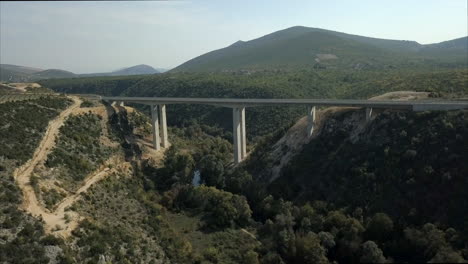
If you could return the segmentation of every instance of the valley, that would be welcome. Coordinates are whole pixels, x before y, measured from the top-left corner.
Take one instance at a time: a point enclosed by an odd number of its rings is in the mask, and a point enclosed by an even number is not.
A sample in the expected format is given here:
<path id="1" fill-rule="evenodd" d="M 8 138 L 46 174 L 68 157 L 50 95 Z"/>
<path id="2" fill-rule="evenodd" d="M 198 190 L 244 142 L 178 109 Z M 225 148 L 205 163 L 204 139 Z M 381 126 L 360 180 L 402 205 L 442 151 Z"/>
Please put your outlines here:
<path id="1" fill-rule="evenodd" d="M 323 251 L 314 253 L 281 251 L 278 256 L 270 253 L 261 257 L 263 262 L 281 258 L 304 262 L 303 256 L 313 254 L 313 262 L 325 262 L 330 256 L 340 260 L 342 253 L 326 250 L 325 238 L 332 241 L 337 249 L 349 252 L 345 259 L 365 257 L 353 254 L 368 254 L 349 247 L 350 240 L 375 239 L 367 244 L 371 247 L 381 244 L 380 252 L 393 252 L 397 249 L 380 241 L 390 241 L 388 236 L 370 233 L 374 221 L 390 221 L 393 229 L 410 225 L 400 239 L 409 245 L 415 243 L 409 235 L 412 231 L 416 237 L 418 232 L 452 232 L 453 242 L 442 240 L 433 255 L 413 256 L 411 260 L 441 259 L 443 254 L 449 254 L 451 260 L 462 260 L 461 251 L 457 251 L 463 240 L 463 223 L 441 217 L 460 210 L 448 207 L 446 212 L 431 216 L 420 207 L 393 209 L 384 206 L 395 191 L 390 191 L 379 200 L 370 193 L 363 195 L 354 188 L 362 188 L 360 181 L 348 187 L 349 195 L 342 198 L 348 202 L 356 200 L 353 211 L 340 206 L 340 197 L 347 194 L 346 189 L 335 191 L 326 188 L 330 183 L 312 180 L 315 197 L 295 183 L 305 185 L 311 180 L 301 179 L 302 171 L 314 171 L 303 164 L 303 160 L 316 154 L 306 154 L 315 149 L 326 159 L 343 151 L 329 149 L 334 145 L 316 148 L 317 144 L 337 142 L 340 149 L 346 149 L 347 139 L 321 139 L 340 135 L 350 127 L 350 142 L 358 142 L 377 127 L 382 120 L 403 120 L 419 116 L 427 121 L 428 113 L 415 114 L 385 110 L 377 111 L 371 123 L 362 127 L 364 118 L 359 109 L 338 107 L 324 108 L 318 111 L 316 129 L 312 138 L 306 137 L 304 117 L 289 129 L 264 136 L 260 140 L 249 143 L 250 155 L 240 166 L 232 167 L 232 148 L 225 133 L 210 126 L 194 123 L 180 127 L 169 127 L 171 147 L 159 153 L 152 150 L 148 117 L 132 107 L 112 106 L 71 96 L 71 104 L 54 119 L 50 121 L 31 159 L 12 173 L 23 195 L 19 208 L 43 221 L 44 235 L 50 234 L 65 242 L 53 242 L 62 251 L 55 258 L 84 261 L 93 259 L 110 261 L 129 257 L 113 250 L 123 238 L 134 245 L 126 249 L 141 252 L 131 257 L 134 261 L 157 260 L 161 263 L 177 261 L 186 262 L 190 259 L 228 263 L 237 263 L 259 259 L 262 251 L 276 252 L 282 237 L 271 237 L 271 229 L 289 233 L 295 237 L 296 247 L 302 247 L 301 243 L 317 243 L 312 247 Z M 71 158 L 97 153 L 104 156 L 94 166 L 78 167 L 67 173 L 67 166 L 76 166 L 65 161 L 66 152 L 60 155 L 62 161 L 56 160 L 52 154 L 61 149 L 60 145 L 65 144 L 69 150 L 74 148 L 73 134 L 68 134 L 66 127 L 84 126 L 84 130 L 73 130 L 76 135 L 81 135 L 83 147 L 92 147 L 81 154 L 75 153 Z M 459 110 L 447 116 L 455 130 L 460 146 L 464 146 L 465 110 Z M 415 100 L 429 97 L 429 92 L 390 92 L 372 99 Z M 398 218 L 392 214 L 394 210 L 417 210 L 420 218 Z M 197 187 L 190 186 L 194 169 L 200 171 L 204 185 Z M 465 185 L 457 172 L 451 171 L 447 188 L 454 183 L 459 186 Z M 55 190 L 62 195 L 49 206 L 43 202 L 51 190 Z M 352 237 L 343 237 L 344 227 L 348 221 L 358 230 Z M 122 235 L 140 234 L 124 238 L 105 227 L 109 225 L 119 229 Z M 103 144 L 100 150 L 85 142 L 96 139 Z M 141 250 L 142 242 L 154 250 L 155 254 Z M 463 198 L 451 190 L 453 200 L 462 202 Z M 306 164 L 328 166 L 324 160 L 316 163 L 307 160 Z M 329 175 L 331 181 L 342 182 L 338 172 L 337 176 Z M 39 191 L 31 184 L 31 174 L 36 178 Z M 459 160 L 466 154 L 462 147 L 458 149 Z M 424 224 L 429 218 L 443 225 Z M 78 250 L 70 248 L 73 242 L 81 245 Z M 238 258 L 238 250 L 247 253 L 243 258 Z M 429 139 L 421 138 L 416 144 L 424 144 Z M 20 100 L 9 104 L 24 104 L 29 101 Z M 373 175 L 367 164 L 365 175 Z M 369 176 L 355 176 L 369 182 Z M 392 257 L 379 253 L 375 258 Z M 450 227 L 450 231 L 443 231 L 442 226 Z M 242 242 L 244 247 L 232 250 Z M 412 134 L 411 129 L 406 125 L 404 129 Z M 108 147 L 114 154 L 105 154 Z M 357 173 L 357 169 L 351 167 L 350 172 Z M 94 160 L 95 156 L 88 156 L 89 161 Z M 304 230 L 310 230 L 309 235 L 305 235 Z M 448 133 L 446 138 L 455 138 Z M 326 169 L 327 174 L 335 170 Z M 374 186 L 374 191 L 382 187 Z"/>
<path id="2" fill-rule="evenodd" d="M 111 69 L 141 61 L 151 61 L 167 65 L 185 59 L 176 66 L 165 72 L 144 64 L 103 72 L 79 74 L 61 69 L 45 69 L 0 62 L 0 263 L 89 264 L 124 263 L 262 264 L 395 263 L 466 263 L 468 259 L 468 128 L 468 39 L 464 36 L 424 45 L 416 41 L 378 38 L 312 27 L 294 26 L 243 41 L 231 42 L 238 37 L 235 28 L 221 22 L 216 29 L 189 22 L 202 9 L 183 17 L 183 27 L 172 24 L 163 30 L 157 11 L 148 20 L 146 8 L 136 13 L 129 7 L 116 15 L 110 4 L 109 9 L 95 17 L 91 7 L 84 13 L 78 7 L 68 14 L 71 18 L 81 12 L 79 34 L 72 29 L 60 39 L 45 34 L 35 45 L 46 53 L 49 38 L 57 41 L 55 51 L 42 58 L 19 58 L 9 42 L 2 54 L 13 61 L 87 69 Z M 205 44 L 187 41 L 186 35 L 204 38 Z M 197 34 L 184 30 L 194 26 L 202 28 Z M 204 46 L 234 44 L 213 50 Z M 142 42 L 140 34 L 157 40 Z M 221 38 L 222 30 L 231 32 L 229 38 Z M 95 36 L 91 33 L 95 27 L 104 31 Z M 140 30 L 148 24 L 152 26 L 144 35 Z M 126 23 L 110 23 L 116 16 Z M 139 20 L 129 29 L 124 25 Z M 193 50 L 203 50 L 202 54 L 194 55 Z M 178 37 L 165 38 L 168 32 Z M 94 37 L 84 42 L 88 33 Z"/>

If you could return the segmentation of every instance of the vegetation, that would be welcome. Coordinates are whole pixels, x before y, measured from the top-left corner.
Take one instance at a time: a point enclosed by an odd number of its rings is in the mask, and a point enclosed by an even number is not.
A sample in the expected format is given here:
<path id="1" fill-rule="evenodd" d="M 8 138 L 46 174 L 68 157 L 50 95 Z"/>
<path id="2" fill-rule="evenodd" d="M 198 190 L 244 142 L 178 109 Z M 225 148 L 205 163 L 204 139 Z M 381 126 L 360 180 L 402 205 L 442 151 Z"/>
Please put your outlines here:
<path id="1" fill-rule="evenodd" d="M 38 99 L 13 102 L 8 102 L 0 104 L 0 138 L 0 157 L 17 161 L 18 165 L 23 163 L 31 157 L 45 131 L 49 121 L 58 115 L 60 111 L 66 108 L 72 102 L 64 97 L 41 97 Z"/>
<path id="2" fill-rule="evenodd" d="M 247 42 L 239 41 L 225 48 L 209 52 L 186 62 L 170 71 L 179 72 L 183 71 L 192 72 L 242 71 L 249 72 L 268 69 L 281 70 L 289 70 L 309 68 L 334 68 L 364 70 L 371 69 L 414 68 L 423 67 L 427 68 L 434 67 L 466 67 L 468 38 L 466 37 L 432 45 L 422 45 L 414 41 L 406 41 L 379 39 L 360 36 L 316 28 L 310 28 L 297 26 L 275 32 Z"/>
<path id="3" fill-rule="evenodd" d="M 362 113 L 351 111 L 337 114 L 324 124 L 324 133 L 307 145 L 284 172 L 282 176 L 267 189 L 260 181 L 258 167 L 269 166 L 249 159 L 244 168 L 258 168 L 250 173 L 240 168 L 232 170 L 216 150 L 211 151 L 221 157 L 214 160 L 204 170 L 217 176 L 217 180 L 204 183 L 245 195 L 248 199 L 252 216 L 244 225 L 256 229 L 260 246 L 252 249 L 261 263 L 326 263 L 334 261 L 351 263 L 366 262 L 459 262 L 467 258 L 466 243 L 466 220 L 459 215 L 468 215 L 463 206 L 467 201 L 463 193 L 467 183 L 462 175 L 466 174 L 466 169 L 462 160 L 466 160 L 466 115 L 465 111 L 416 113 L 388 112 L 379 113 L 369 126 L 355 137 L 350 137 L 364 117 Z M 143 170 L 144 174 L 155 180 L 151 185 L 165 191 L 160 202 L 170 210 L 192 215 L 204 212 L 204 221 L 199 227 L 208 230 L 221 230 L 241 225 L 235 224 L 235 212 L 227 218 L 232 222 L 225 222 L 215 214 L 220 209 L 228 215 L 235 206 L 224 205 L 223 191 L 204 186 L 195 188 L 179 185 L 190 181 L 193 171 L 203 167 L 203 158 L 198 159 L 195 152 L 183 152 L 180 145 L 171 148 L 166 154 L 164 170 Z M 217 255 L 216 249 L 208 249 L 205 255 L 208 259 Z M 452 155 L 435 155 L 440 150 L 449 151 Z M 262 149 L 259 145 L 251 157 L 257 156 Z M 208 136 L 198 138 L 209 146 Z M 349 122 L 355 115 L 362 115 L 358 121 Z M 210 204 L 210 197 L 216 197 L 216 203 Z M 211 219 L 216 219 L 217 225 L 210 225 Z M 427 204 L 428 200 L 440 202 Z M 271 135 L 272 140 L 279 135 Z"/>
<path id="4" fill-rule="evenodd" d="M 45 165 L 61 177 L 63 188 L 75 190 L 86 175 L 95 170 L 113 153 L 118 161 L 111 165 L 106 178 L 94 184 L 69 208 L 85 218 L 66 241 L 45 234 L 39 221 L 17 209 L 22 197 L 14 182 L 11 171 L 31 157 L 49 120 L 70 103 L 59 96 L 38 99 L 0 104 L 0 253 L 0 262 L 25 263 L 135 263 L 225 263 L 265 264 L 282 263 L 316 263 L 465 262 L 468 258 L 467 163 L 467 111 L 410 113 L 379 111 L 371 122 L 363 126 L 364 112 L 360 110 L 338 112 L 325 119 L 320 133 L 301 150 L 272 182 L 268 169 L 276 162 L 270 158 L 271 147 L 306 110 L 301 107 L 252 108 L 247 111 L 247 127 L 251 153 L 242 165 L 232 166 L 232 114 L 230 109 L 211 106 L 170 105 L 167 112 L 171 147 L 165 151 L 162 162 L 143 160 L 145 148 L 140 141 L 149 135 L 149 118 L 138 111 L 128 113 L 121 109 L 110 116 L 108 125 L 97 115 L 90 113 L 70 117 L 60 129 L 60 136 Z M 250 43 L 237 43 L 228 49 L 237 51 L 228 56 L 221 51 L 208 54 L 220 58 L 235 56 L 226 66 L 231 72 L 205 73 L 172 73 L 150 76 L 102 77 L 44 80 L 40 84 L 59 92 L 137 96 L 265 98 L 365 98 L 396 90 L 427 91 L 433 99 L 468 96 L 467 72 L 454 53 L 446 54 L 444 45 L 422 46 L 414 42 L 386 41 L 318 30 L 297 28 L 287 32 L 288 42 L 278 33 Z M 41 188 L 41 178 L 33 177 L 30 184 L 42 197 L 47 207 L 51 208 L 64 197 L 60 190 Z M 320 61 L 294 54 L 309 47 Z M 273 57 L 267 54 L 286 46 L 295 47 L 281 56 Z M 121 145 L 112 149 L 107 139 L 103 141 L 104 125 L 110 128 L 108 138 Z M 186 65 L 199 61 L 201 71 L 217 66 L 199 58 Z M 250 45 L 261 40 L 269 47 L 260 52 Z M 245 54 L 255 57 L 257 65 L 241 62 Z M 192 184 L 195 174 L 200 175 L 200 183 Z M 88 101 L 82 107 L 93 106 Z M 296 45 L 289 45 L 292 38 Z"/>
<path id="5" fill-rule="evenodd" d="M 256 219 L 264 221 L 266 226 L 274 226 L 279 219 L 290 223 L 289 237 L 301 238 L 301 225 L 309 226 L 311 231 L 320 236 L 320 232 L 329 232 L 333 238 L 332 248 L 321 253 L 314 253 L 317 257 L 324 256 L 329 260 L 352 262 L 382 262 L 392 260 L 398 262 L 457 262 L 467 258 L 466 241 L 466 226 L 468 213 L 464 205 L 467 201 L 464 192 L 468 184 L 464 175 L 468 173 L 465 163 L 468 143 L 463 135 L 467 134 L 466 111 L 414 113 L 382 112 L 367 127 L 356 134 L 357 128 L 364 117 L 352 121 L 357 112 L 349 111 L 335 115 L 325 123 L 321 134 L 304 147 L 303 151 L 284 169 L 281 177 L 275 181 L 264 191 L 259 190 L 257 185 L 256 194 L 250 194 L 248 187 L 241 190 L 248 198 Z M 251 160 L 247 160 L 246 168 L 265 167 L 269 163 L 258 163 L 259 158 L 268 144 L 255 150 Z M 297 261 L 297 243 L 296 248 L 280 250 L 273 248 L 284 261 Z M 305 221 L 300 208 L 282 199 L 291 200 L 311 212 Z M 270 193 L 282 198 L 278 201 L 269 195 L 258 204 L 258 193 Z M 268 229 L 264 234 L 271 240 L 270 234 L 279 234 L 281 230 Z M 290 208 L 278 217 L 278 208 Z M 266 180 L 255 176 L 262 173 L 251 169 L 255 179 Z"/>
<path id="6" fill-rule="evenodd" d="M 0 238 L 0 263 L 48 263 L 52 261 L 58 261 L 63 257 L 63 253 L 68 249 L 63 240 L 58 238 L 48 236 L 44 232 L 42 224 L 39 220 L 27 214 L 18 208 L 22 200 L 21 191 L 17 186 L 13 177 L 13 170 L 30 158 L 42 137 L 49 120 L 58 115 L 58 110 L 64 109 L 71 102 L 67 99 L 56 97 L 45 97 L 40 99 L 12 102 L 0 104 L 0 123 L 2 124 L 0 140 Z"/>
<path id="7" fill-rule="evenodd" d="M 53 188 L 47 189 L 42 187 L 39 193 L 36 189 L 35 191 L 37 195 L 38 192 L 42 198 L 47 209 L 52 210 L 55 205 L 63 199 L 66 195 L 63 193 Z"/>
<path id="8" fill-rule="evenodd" d="M 166 151 L 162 167 L 155 167 L 141 159 L 141 150 L 131 139 L 136 131 L 144 133 L 148 119 L 139 113 L 117 112 L 109 118 L 112 138 L 120 143 L 127 166 L 118 166 L 110 176 L 94 185 L 70 208 L 86 218 L 67 241 L 46 236 L 38 224 L 26 227 L 23 233 L 13 232 L 15 224 L 20 219 L 20 227 L 36 220 L 15 209 L 21 195 L 11 179 L 12 160 L 4 160 L 0 173 L 11 176 L 3 179 L 0 198 L 4 201 L 17 201 L 0 218 L 3 230 L 11 230 L 2 239 L 0 260 L 28 262 L 28 258 L 47 263 L 50 256 L 46 248 L 53 247 L 60 252 L 56 259 L 65 263 L 96 263 L 100 261 L 123 263 L 149 263 L 152 259 L 165 263 L 314 263 L 454 262 L 463 262 L 467 257 L 465 220 L 464 197 L 466 167 L 462 161 L 466 159 L 466 111 L 416 113 L 382 112 L 359 133 L 355 134 L 358 124 L 364 117 L 361 111 L 350 111 L 335 114 L 325 122 L 322 133 L 308 144 L 283 172 L 281 177 L 268 186 L 261 176 L 263 166 L 269 166 L 264 157 L 270 145 L 283 135 L 285 130 L 280 130 L 261 140 L 244 166 L 232 167 L 232 147 L 226 139 L 230 137 L 222 129 L 193 122 L 179 128 L 171 128 L 171 148 Z M 53 157 L 59 166 L 67 167 L 66 157 L 81 157 L 88 162 L 99 162 L 94 158 L 105 149 L 99 142 L 102 132 L 101 121 L 94 113 L 70 117 L 62 128 Z M 191 184 L 195 170 L 200 172 L 202 185 L 196 187 Z M 47 190 L 44 195 L 53 202 L 59 195 Z M 25 250 L 21 260 L 10 253 Z M 57 148 L 68 151 L 57 155 Z M 88 167 L 77 167 L 78 172 Z M 428 205 L 427 200 L 438 201 Z"/>
<path id="9" fill-rule="evenodd" d="M 110 156 L 112 149 L 100 142 L 100 137 L 102 136 L 101 117 L 90 112 L 85 114 L 72 116 L 68 118 L 60 129 L 60 135 L 54 148 L 47 158 L 46 165 L 50 168 L 58 168 L 62 171 L 60 177 L 66 185 L 73 189 L 90 173 L 95 170 Z"/>
<path id="10" fill-rule="evenodd" d="M 467 201 L 464 192 L 468 183 L 465 176 L 468 170 L 464 160 L 468 159 L 466 148 L 468 142 L 466 136 L 468 132 L 467 111 L 451 112 L 405 113 L 386 112 L 379 113 L 366 129 L 361 132 L 357 139 L 352 134 L 358 124 L 349 121 L 353 113 L 344 113 L 328 121 L 323 128 L 326 132 L 308 144 L 271 187 L 271 191 L 288 199 L 301 200 L 326 200 L 338 205 L 354 207 L 366 205 L 362 208 L 370 212 L 386 211 L 393 217 L 400 216 L 399 222 L 405 225 L 414 224 L 421 225 L 427 222 L 435 222 L 457 228 L 462 232 L 468 218 L 458 216 L 468 214 L 465 207 L 460 205 Z M 438 203 L 426 203 L 430 200 L 448 201 L 441 208 Z M 389 197 L 399 197 L 398 202 L 388 201 Z"/>
<path id="11" fill-rule="evenodd" d="M 467 84 L 468 71 L 466 69 L 425 71 L 421 70 L 400 70 L 396 69 L 384 71 L 374 70 L 363 71 L 347 70 L 326 70 L 317 69 L 288 72 L 258 72 L 249 74 L 235 73 L 196 73 L 162 74 L 150 76 L 130 77 L 105 77 L 51 80 L 40 81 L 42 85 L 59 92 L 86 93 L 94 93 L 106 95 L 173 97 L 219 97 L 242 98 L 366 98 L 387 92 L 401 90 L 427 91 L 438 97 L 459 97 L 468 95 Z M 197 105 L 169 105 L 167 109 L 168 122 L 170 126 L 187 126 L 194 123 L 223 128 L 226 132 L 232 131 L 232 113 L 230 109 L 220 107 Z M 247 125 L 247 135 L 251 141 L 265 135 L 275 132 L 277 128 L 285 126 L 303 116 L 306 111 L 304 107 L 258 107 L 247 109 L 246 115 Z M 149 110 L 140 105 L 135 105 L 141 110 L 149 114 Z"/>

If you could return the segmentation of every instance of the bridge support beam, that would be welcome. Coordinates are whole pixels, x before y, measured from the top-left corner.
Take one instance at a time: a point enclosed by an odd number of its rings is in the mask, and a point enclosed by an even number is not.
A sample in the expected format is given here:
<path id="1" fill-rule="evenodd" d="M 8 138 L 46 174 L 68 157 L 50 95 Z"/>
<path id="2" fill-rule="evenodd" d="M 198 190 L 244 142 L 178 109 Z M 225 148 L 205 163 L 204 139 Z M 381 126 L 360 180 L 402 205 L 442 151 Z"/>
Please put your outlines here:
<path id="1" fill-rule="evenodd" d="M 245 107 L 241 107 L 243 108 L 240 108 L 240 113 L 241 131 L 241 142 L 242 140 L 241 147 L 241 155 L 243 161 L 245 159 L 247 155 L 246 144 L 246 130 L 245 111 Z"/>
<path id="2" fill-rule="evenodd" d="M 245 118 L 245 107 L 237 107 L 233 109 L 233 134 L 234 156 L 234 163 L 237 164 L 241 162 L 242 160 L 246 158 L 246 141 Z"/>
<path id="3" fill-rule="evenodd" d="M 161 146 L 165 148 L 169 147 L 167 127 L 166 106 L 162 104 L 163 105 L 151 105 L 151 112 L 152 120 L 151 122 L 152 126 L 153 142 L 153 146 L 155 150 L 160 150 Z"/>
<path id="4" fill-rule="evenodd" d="M 315 124 L 316 114 L 316 107 L 314 106 L 308 106 L 307 111 L 307 133 L 308 137 L 310 137 L 312 136 Z"/>
<path id="5" fill-rule="evenodd" d="M 366 108 L 366 122 L 369 122 L 371 120 L 372 114 L 372 108 Z"/>
<path id="6" fill-rule="evenodd" d="M 159 105 L 159 110 L 161 135 L 161 139 L 162 147 L 165 148 L 169 147 L 168 140 L 167 126 L 166 113 L 166 107 L 163 103 L 162 105 Z"/>
<path id="7" fill-rule="evenodd" d="M 158 106 L 156 105 L 150 105 L 151 109 L 152 123 L 151 121 L 152 127 L 153 141 L 153 145 L 154 149 L 159 150 L 160 150 L 160 143 L 159 126 Z"/>

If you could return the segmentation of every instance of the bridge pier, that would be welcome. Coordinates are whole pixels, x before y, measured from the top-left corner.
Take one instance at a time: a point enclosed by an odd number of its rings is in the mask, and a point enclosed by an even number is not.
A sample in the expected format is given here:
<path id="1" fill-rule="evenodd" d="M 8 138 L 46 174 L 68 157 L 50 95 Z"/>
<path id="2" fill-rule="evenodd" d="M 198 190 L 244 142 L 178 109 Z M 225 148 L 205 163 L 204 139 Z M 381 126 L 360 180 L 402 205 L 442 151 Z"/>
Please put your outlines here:
<path id="1" fill-rule="evenodd" d="M 150 105 L 151 109 L 151 114 L 152 120 L 151 122 L 152 126 L 153 142 L 153 146 L 155 150 L 160 150 L 161 146 L 166 149 L 169 146 L 167 128 L 166 110 L 166 106 L 162 104 L 163 105 Z"/>
<path id="2" fill-rule="evenodd" d="M 153 146 L 155 150 L 160 150 L 160 140 L 159 127 L 159 123 L 158 106 L 156 105 L 150 105 L 151 109 L 152 123 L 151 121 L 152 126 L 153 142 Z"/>
<path id="3" fill-rule="evenodd" d="M 312 136 L 315 124 L 316 114 L 315 116 L 316 111 L 316 107 L 314 106 L 308 106 L 307 111 L 307 133 L 308 137 L 310 137 Z"/>
<path id="4" fill-rule="evenodd" d="M 159 106 L 160 121 L 161 131 L 161 139 L 162 147 L 165 148 L 169 147 L 168 140 L 167 126 L 166 113 L 166 105 L 162 104 L 160 105 Z"/>
<path id="5" fill-rule="evenodd" d="M 371 120 L 372 114 L 372 108 L 366 108 L 366 122 L 369 122 Z"/>
<path id="6" fill-rule="evenodd" d="M 246 152 L 246 140 L 245 117 L 245 107 L 234 107 L 233 110 L 233 135 L 234 157 L 234 163 L 237 164 L 246 158 L 247 153 Z"/>
<path id="7" fill-rule="evenodd" d="M 242 160 L 244 160 L 245 159 L 247 155 L 246 146 L 246 130 L 245 111 L 245 107 L 242 107 L 240 110 L 240 114 L 241 114 L 240 118 L 241 124 L 241 138 L 242 142 L 241 147 L 241 152 Z"/>
<path id="8" fill-rule="evenodd" d="M 113 101 L 111 104 L 111 106 L 122 106 L 123 107 L 124 106 L 124 102 L 122 101 Z"/>

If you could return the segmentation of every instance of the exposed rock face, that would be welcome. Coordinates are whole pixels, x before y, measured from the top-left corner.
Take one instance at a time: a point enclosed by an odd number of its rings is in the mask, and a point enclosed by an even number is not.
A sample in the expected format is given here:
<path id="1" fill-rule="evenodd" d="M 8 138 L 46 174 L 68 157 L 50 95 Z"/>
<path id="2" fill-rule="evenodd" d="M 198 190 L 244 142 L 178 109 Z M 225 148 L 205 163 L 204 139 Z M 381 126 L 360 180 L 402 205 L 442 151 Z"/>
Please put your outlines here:
<path id="1" fill-rule="evenodd" d="M 316 127 L 311 138 L 308 137 L 306 132 L 307 122 L 307 118 L 303 117 L 294 125 L 289 129 L 285 135 L 272 146 L 272 150 L 269 155 L 269 159 L 273 165 L 263 173 L 263 177 L 271 183 L 281 175 L 281 170 L 292 160 L 294 156 L 301 152 L 304 145 L 317 136 L 322 133 L 329 133 L 335 130 L 340 129 L 350 131 L 349 140 L 354 143 L 359 139 L 359 137 L 366 127 L 365 116 L 365 112 L 356 108 L 332 107 L 317 111 L 316 118 Z M 370 98 L 369 100 L 396 100 L 400 101 L 413 100 L 420 100 L 428 98 L 428 92 L 397 91 Z M 355 112 L 342 118 L 339 114 L 351 110 Z M 381 111 L 374 111 L 374 116 Z M 316 54 L 319 55 L 335 55 L 331 54 Z"/>

